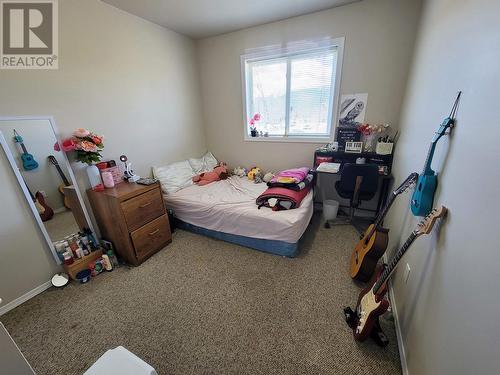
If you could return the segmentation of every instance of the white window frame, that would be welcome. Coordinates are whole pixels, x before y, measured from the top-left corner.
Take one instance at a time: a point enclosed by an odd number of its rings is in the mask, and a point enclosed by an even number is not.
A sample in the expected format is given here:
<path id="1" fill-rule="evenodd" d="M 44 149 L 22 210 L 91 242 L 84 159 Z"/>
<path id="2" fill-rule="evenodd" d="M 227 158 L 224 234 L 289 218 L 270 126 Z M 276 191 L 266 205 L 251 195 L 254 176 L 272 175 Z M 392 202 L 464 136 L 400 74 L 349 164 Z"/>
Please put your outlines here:
<path id="1" fill-rule="evenodd" d="M 243 100 L 243 122 L 244 140 L 251 142 L 279 142 L 312 143 L 320 143 L 333 142 L 338 119 L 338 105 L 340 97 L 341 74 L 343 61 L 344 45 L 345 37 L 336 38 L 318 41 L 291 43 L 285 48 L 279 47 L 266 47 L 255 49 L 248 53 L 241 55 L 242 98 Z M 335 79 L 333 81 L 333 94 L 330 99 L 330 106 L 331 112 L 328 116 L 330 120 L 329 127 L 329 134 L 314 136 L 292 135 L 260 137 L 251 137 L 248 133 L 248 121 L 252 115 L 249 111 L 249 107 L 247 101 L 247 94 L 251 93 L 250 82 L 247 78 L 248 74 L 248 63 L 256 60 L 273 59 L 283 57 L 287 57 L 308 52 L 321 51 L 332 48 L 336 48 L 337 52 L 337 58 L 335 74 Z M 288 104 L 290 94 L 287 88 L 287 102 Z M 290 85 L 290 77 L 287 76 L 287 85 Z M 290 74 L 290 69 L 288 69 L 288 75 Z"/>

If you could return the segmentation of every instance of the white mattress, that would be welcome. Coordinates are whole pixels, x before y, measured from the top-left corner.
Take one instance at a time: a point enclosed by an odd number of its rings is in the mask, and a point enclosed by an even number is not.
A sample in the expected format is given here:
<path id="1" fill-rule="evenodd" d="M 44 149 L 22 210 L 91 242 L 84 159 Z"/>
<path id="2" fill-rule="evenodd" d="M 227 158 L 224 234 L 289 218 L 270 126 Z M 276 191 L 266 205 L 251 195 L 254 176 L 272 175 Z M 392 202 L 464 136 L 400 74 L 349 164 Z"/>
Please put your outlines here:
<path id="1" fill-rule="evenodd" d="M 202 186 L 192 185 L 172 194 L 164 194 L 167 207 L 173 209 L 176 217 L 183 221 L 206 229 L 243 236 L 262 239 L 275 240 L 293 243 L 298 241 L 306 229 L 313 214 L 313 202 L 312 191 L 305 197 L 298 208 L 290 210 L 276 211 L 263 207 L 259 209 L 255 202 L 256 198 L 268 188 L 265 183 L 255 184 L 244 177 L 233 176 L 227 179 Z"/>

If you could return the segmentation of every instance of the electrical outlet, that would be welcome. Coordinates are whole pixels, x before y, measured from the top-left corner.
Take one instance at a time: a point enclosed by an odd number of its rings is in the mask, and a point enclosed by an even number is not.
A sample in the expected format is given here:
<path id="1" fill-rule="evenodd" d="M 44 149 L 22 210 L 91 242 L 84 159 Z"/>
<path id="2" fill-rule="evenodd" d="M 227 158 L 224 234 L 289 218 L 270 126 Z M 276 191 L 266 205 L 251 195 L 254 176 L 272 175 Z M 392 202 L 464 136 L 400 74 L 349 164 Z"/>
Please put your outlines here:
<path id="1" fill-rule="evenodd" d="M 404 273 L 404 280 L 405 284 L 407 283 L 410 275 L 411 269 L 409 264 L 407 262 L 406 265 Z"/>

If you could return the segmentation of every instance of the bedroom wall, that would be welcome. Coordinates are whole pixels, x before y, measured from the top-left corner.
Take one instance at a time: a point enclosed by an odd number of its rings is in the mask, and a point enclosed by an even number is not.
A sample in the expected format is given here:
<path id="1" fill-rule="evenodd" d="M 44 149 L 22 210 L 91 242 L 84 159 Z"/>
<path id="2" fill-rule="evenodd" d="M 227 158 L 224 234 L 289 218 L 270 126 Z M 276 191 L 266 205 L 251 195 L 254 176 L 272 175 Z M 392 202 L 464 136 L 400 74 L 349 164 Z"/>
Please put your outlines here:
<path id="1" fill-rule="evenodd" d="M 345 46 L 341 93 L 354 93 L 365 92 L 369 94 L 365 120 L 375 122 L 388 122 L 397 127 L 420 12 L 421 0 L 371 0 L 351 4 L 312 14 L 272 23 L 198 41 L 199 68 L 201 75 L 203 106 L 208 146 L 217 157 L 233 165 L 256 165 L 275 170 L 302 165 L 311 165 L 314 150 L 321 144 L 303 143 L 247 142 L 243 141 L 243 113 L 240 57 L 247 49 L 307 39 L 326 37 L 345 37 Z"/>
<path id="2" fill-rule="evenodd" d="M 149 176 L 151 166 L 201 155 L 206 149 L 200 106 L 200 96 L 195 43 L 190 39 L 119 10 L 97 0 L 59 0 L 59 70 L 52 71 L 0 70 L 0 116 L 27 115 L 53 115 L 63 136 L 67 136 L 77 127 L 89 128 L 105 136 L 104 158 L 117 158 L 122 154 L 127 154 L 137 173 Z M 0 201 L 4 214 L 0 216 L 0 296 L 6 304 L 47 281 L 57 269 L 27 206 L 4 154 L 0 151 L 0 178 L 2 182 Z M 73 164 L 81 190 L 88 186 L 80 165 Z"/>
<path id="3" fill-rule="evenodd" d="M 433 167 L 440 175 L 435 201 L 448 207 L 449 213 L 440 230 L 418 240 L 403 259 L 399 272 L 394 277 L 395 302 L 405 350 L 408 373 L 413 374 L 489 374 L 498 373 L 500 362 L 498 351 L 500 327 L 496 322 L 500 312 L 500 303 L 495 289 L 500 278 L 500 258 L 498 254 L 498 204 L 500 174 L 499 121 L 495 110 L 499 96 L 500 78 L 498 41 L 500 37 L 500 27 L 496 19 L 500 11 L 500 2 L 491 0 L 464 1 L 444 0 L 427 0 L 423 14 L 412 71 L 405 97 L 401 123 L 402 134 L 396 150 L 394 174 L 397 182 L 413 171 L 421 171 L 433 133 L 444 117 L 448 115 L 457 92 L 463 90 L 456 127 L 451 137 L 439 141 Z M 403 241 L 418 221 L 407 211 L 410 197 L 407 193 L 392 209 L 386 222 L 391 229 L 391 245 Z M 402 275 L 406 262 L 411 268 L 409 279 L 406 284 Z"/>

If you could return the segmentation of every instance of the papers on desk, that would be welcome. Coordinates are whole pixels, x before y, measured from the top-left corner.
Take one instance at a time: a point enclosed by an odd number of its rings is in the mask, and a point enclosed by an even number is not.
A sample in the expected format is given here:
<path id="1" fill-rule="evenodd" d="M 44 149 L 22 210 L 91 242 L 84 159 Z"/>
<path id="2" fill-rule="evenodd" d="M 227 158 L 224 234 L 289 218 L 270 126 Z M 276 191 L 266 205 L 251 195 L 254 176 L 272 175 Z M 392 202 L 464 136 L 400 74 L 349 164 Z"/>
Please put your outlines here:
<path id="1" fill-rule="evenodd" d="M 340 169 L 341 163 L 332 163 L 324 162 L 320 164 L 316 169 L 317 172 L 336 173 L 338 173 Z"/>

